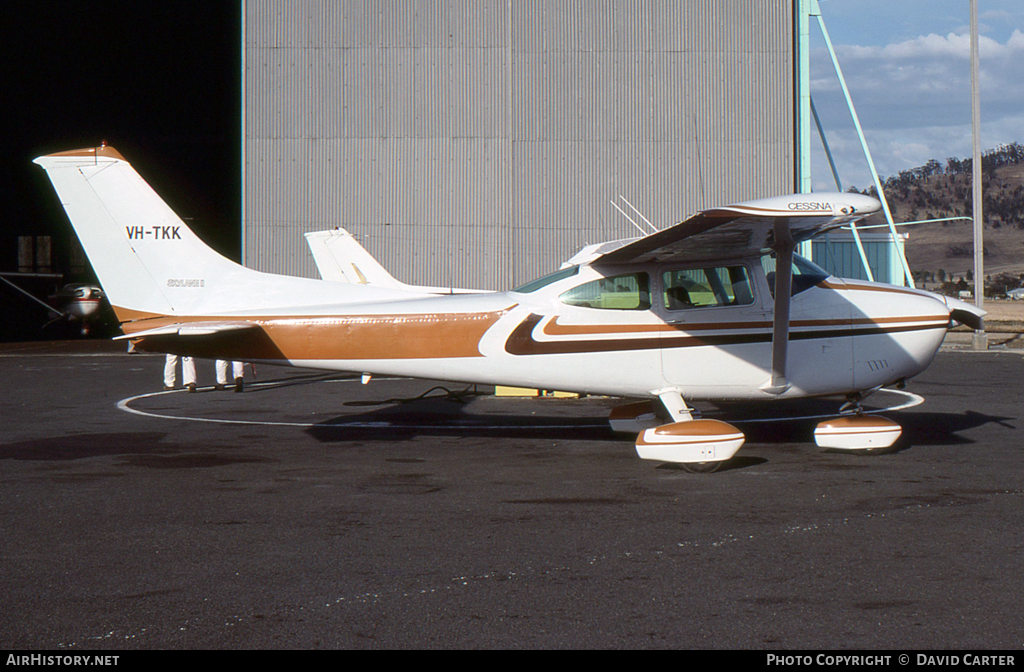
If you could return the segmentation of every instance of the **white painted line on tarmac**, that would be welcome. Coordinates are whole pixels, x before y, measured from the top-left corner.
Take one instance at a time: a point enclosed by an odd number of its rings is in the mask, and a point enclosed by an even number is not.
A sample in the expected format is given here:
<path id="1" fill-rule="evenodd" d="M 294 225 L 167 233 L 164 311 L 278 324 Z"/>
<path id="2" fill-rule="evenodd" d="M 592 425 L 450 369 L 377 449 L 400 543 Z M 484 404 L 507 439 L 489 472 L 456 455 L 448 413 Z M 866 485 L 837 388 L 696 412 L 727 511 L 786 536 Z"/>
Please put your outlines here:
<path id="1" fill-rule="evenodd" d="M 149 393 L 128 397 L 117 402 L 117 408 L 128 413 L 152 418 L 221 424 L 275 426 L 306 428 L 321 427 L 364 429 L 385 428 L 419 430 L 440 429 L 496 430 L 549 429 L 582 429 L 608 427 L 607 422 L 566 424 L 519 424 L 515 425 L 463 423 L 458 422 L 423 425 L 416 425 L 383 421 L 296 422 L 261 420 L 244 420 L 213 418 L 166 414 L 132 408 L 130 404 L 137 401 L 163 395 L 184 393 L 183 388 Z M 262 387 L 287 386 L 288 383 L 250 383 L 248 387 Z M 358 378 L 357 379 L 327 380 L 318 382 L 359 382 Z M 400 380 L 397 378 L 376 378 L 373 380 Z"/>
<path id="2" fill-rule="evenodd" d="M 225 419 L 170 414 L 139 410 L 130 406 L 134 402 L 163 395 L 184 393 L 182 389 L 144 393 L 117 401 L 117 409 L 136 415 L 160 419 L 220 424 L 295 427 L 301 428 L 328 427 L 362 429 L 387 428 L 421 430 L 432 429 L 507 430 L 538 429 L 582 429 L 608 426 L 607 422 L 557 425 L 539 424 L 535 425 L 525 424 L 514 425 L 458 423 L 423 425 L 415 425 L 378 421 L 301 422 L 287 421 Z M 903 398 L 904 402 L 878 409 L 864 409 L 864 414 L 874 414 L 908 409 L 922 404 L 925 400 L 921 396 L 901 390 L 879 390 L 876 394 L 892 394 Z M 744 419 L 732 419 L 736 424 L 778 422 L 834 418 L 841 415 L 837 412 L 828 414 L 799 416 Z M 277 382 L 251 383 L 248 387 L 271 387 L 289 384 Z M 324 382 L 356 382 L 357 379 L 319 381 Z"/>
<path id="3" fill-rule="evenodd" d="M 902 390 L 894 390 L 885 389 L 876 391 L 875 395 L 886 393 L 900 396 L 906 399 L 903 403 L 878 409 L 870 408 L 863 408 L 863 414 L 868 415 L 903 410 L 917 406 L 924 403 L 925 399 L 919 395 Z M 800 416 L 790 416 L 756 419 L 736 419 L 730 420 L 736 424 L 753 423 L 760 423 L 803 420 L 812 420 L 833 418 L 845 415 L 852 415 L 852 413 L 836 413 Z"/>

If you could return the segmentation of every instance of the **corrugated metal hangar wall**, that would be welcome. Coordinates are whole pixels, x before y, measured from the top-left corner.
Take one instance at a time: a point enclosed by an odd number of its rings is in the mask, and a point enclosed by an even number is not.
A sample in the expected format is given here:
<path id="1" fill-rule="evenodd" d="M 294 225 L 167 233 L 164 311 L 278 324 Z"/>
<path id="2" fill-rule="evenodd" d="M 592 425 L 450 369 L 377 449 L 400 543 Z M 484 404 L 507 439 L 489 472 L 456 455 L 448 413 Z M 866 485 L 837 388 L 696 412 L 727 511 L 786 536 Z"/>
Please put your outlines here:
<path id="1" fill-rule="evenodd" d="M 243 0 L 244 96 L 243 131 L 243 239 L 245 264 L 261 270 L 317 277 L 302 233 L 339 226 L 351 231 L 398 279 L 414 283 L 504 290 L 550 271 L 585 244 L 638 235 L 633 225 L 609 203 L 624 197 L 661 229 L 704 207 L 795 191 L 794 9 L 791 1 L 734 0 L 710 3 L 699 0 Z"/>

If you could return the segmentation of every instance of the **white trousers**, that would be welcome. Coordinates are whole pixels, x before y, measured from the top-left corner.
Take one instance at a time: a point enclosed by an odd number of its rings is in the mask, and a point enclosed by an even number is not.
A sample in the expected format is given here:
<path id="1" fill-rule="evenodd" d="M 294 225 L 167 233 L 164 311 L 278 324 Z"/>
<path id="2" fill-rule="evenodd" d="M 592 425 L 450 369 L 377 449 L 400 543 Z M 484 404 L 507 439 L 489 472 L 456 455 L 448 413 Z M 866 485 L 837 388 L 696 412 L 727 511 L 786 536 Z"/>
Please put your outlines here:
<path id="1" fill-rule="evenodd" d="M 228 366 L 228 361 L 224 360 L 216 360 L 216 374 L 217 384 L 228 384 L 227 372 Z M 244 377 L 244 362 L 232 361 L 232 382 L 236 379 Z"/>
<path id="2" fill-rule="evenodd" d="M 176 370 L 179 358 L 177 355 L 168 354 L 165 359 L 164 376 L 164 384 L 168 387 L 174 387 L 176 379 Z M 196 384 L 196 369 L 193 357 L 181 357 L 183 385 Z"/>

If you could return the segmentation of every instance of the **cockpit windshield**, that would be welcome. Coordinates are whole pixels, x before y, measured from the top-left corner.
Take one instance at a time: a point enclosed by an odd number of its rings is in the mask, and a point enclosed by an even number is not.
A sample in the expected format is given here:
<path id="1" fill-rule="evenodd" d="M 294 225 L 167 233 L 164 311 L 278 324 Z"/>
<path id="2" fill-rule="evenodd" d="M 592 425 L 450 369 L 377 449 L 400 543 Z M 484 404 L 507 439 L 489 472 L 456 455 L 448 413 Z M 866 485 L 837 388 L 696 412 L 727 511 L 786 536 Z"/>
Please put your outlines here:
<path id="1" fill-rule="evenodd" d="M 534 280 L 518 287 L 511 291 L 521 293 L 532 293 L 544 287 L 564 279 L 575 276 L 579 271 L 579 266 L 571 266 Z"/>
<path id="2" fill-rule="evenodd" d="M 794 254 L 792 265 L 792 282 L 791 295 L 796 295 L 818 284 L 829 277 L 829 273 L 804 257 Z M 761 260 L 773 298 L 775 293 L 775 280 L 776 262 L 775 253 L 762 256 Z"/>

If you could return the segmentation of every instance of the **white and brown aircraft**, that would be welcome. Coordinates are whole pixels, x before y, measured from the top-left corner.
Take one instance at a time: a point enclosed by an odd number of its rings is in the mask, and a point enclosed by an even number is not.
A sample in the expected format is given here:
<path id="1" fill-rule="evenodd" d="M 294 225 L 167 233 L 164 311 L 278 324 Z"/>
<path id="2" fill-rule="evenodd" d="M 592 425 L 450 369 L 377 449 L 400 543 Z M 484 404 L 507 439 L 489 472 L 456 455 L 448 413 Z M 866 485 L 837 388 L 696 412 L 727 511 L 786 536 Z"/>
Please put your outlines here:
<path id="1" fill-rule="evenodd" d="M 857 194 L 800 194 L 757 200 L 708 210 L 648 236 L 588 247 L 561 270 L 510 291 L 451 293 L 393 282 L 339 282 L 262 273 L 236 264 L 205 246 L 113 147 L 105 146 L 46 155 L 35 160 L 48 174 L 127 337 L 145 350 L 352 372 L 560 390 L 652 400 L 615 409 L 610 417 L 614 429 L 637 432 L 636 449 L 641 458 L 678 463 L 695 470 L 710 470 L 733 456 L 745 440 L 741 431 L 722 421 L 696 418 L 687 402 L 702 400 L 774 400 L 838 395 L 852 402 L 854 412 L 820 424 L 815 433 L 819 446 L 859 450 L 889 447 L 902 431 L 896 422 L 859 412 L 859 399 L 885 386 L 900 385 L 929 366 L 953 320 L 980 328 L 983 312 L 968 304 L 923 291 L 834 277 L 793 252 L 797 243 L 876 212 L 879 202 Z"/>

